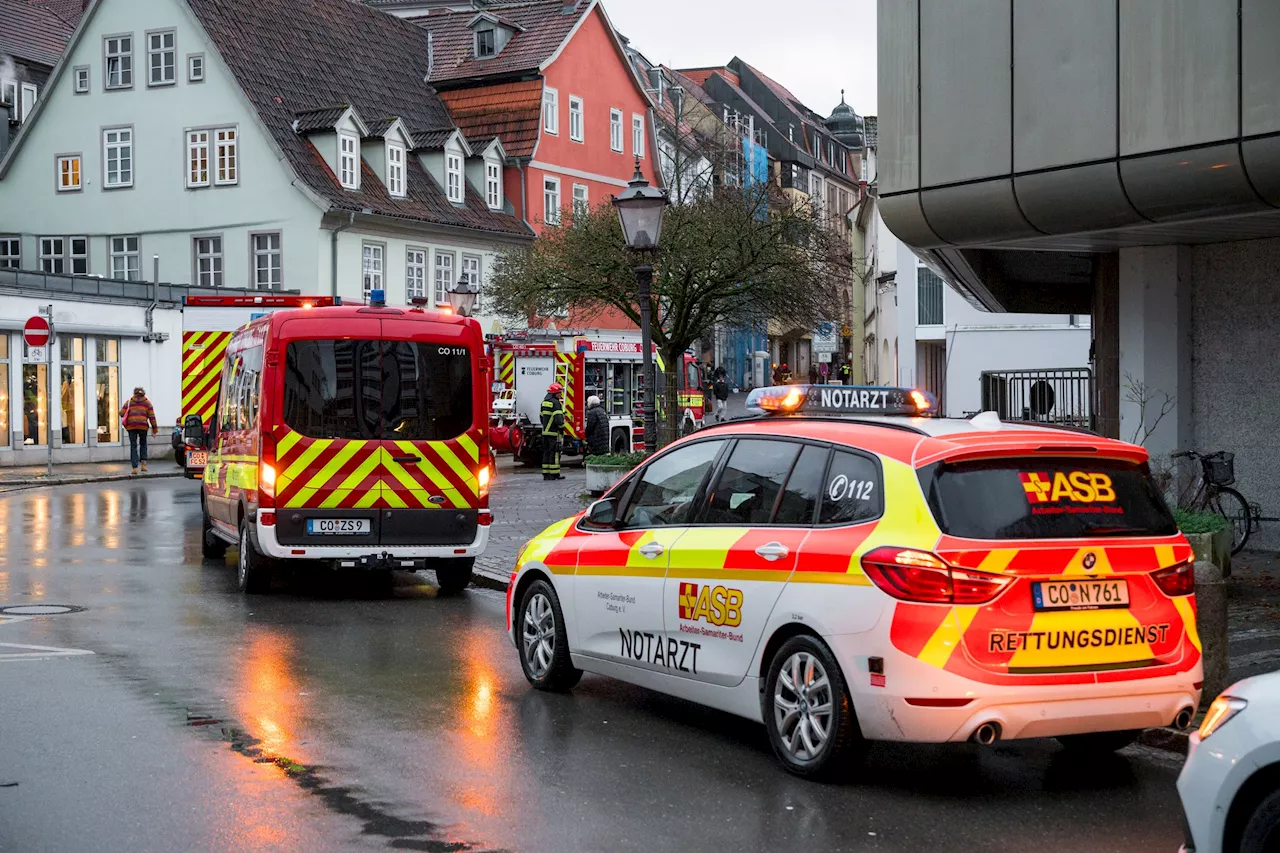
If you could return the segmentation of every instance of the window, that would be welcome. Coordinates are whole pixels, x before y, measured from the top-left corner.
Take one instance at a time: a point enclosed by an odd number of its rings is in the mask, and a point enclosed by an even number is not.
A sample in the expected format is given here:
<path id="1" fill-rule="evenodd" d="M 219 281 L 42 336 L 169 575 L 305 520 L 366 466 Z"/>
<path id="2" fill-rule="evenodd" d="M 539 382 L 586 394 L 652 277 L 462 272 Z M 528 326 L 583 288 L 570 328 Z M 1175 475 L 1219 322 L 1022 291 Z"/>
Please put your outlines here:
<path id="1" fill-rule="evenodd" d="M 0 334 L 0 391 L 3 395 L 3 405 L 0 405 L 0 448 L 6 448 L 10 446 L 9 408 L 8 402 L 9 376 L 10 378 L 9 333 Z"/>
<path id="2" fill-rule="evenodd" d="M 206 287 L 222 287 L 224 283 L 223 248 L 222 236 L 216 236 L 194 237 L 193 244 L 195 264 L 195 278 L 197 286 Z"/>
<path id="3" fill-rule="evenodd" d="M 109 248 L 111 279 L 135 281 L 141 280 L 140 271 L 140 237 L 135 235 L 128 236 L 113 236 L 109 238 Z"/>
<path id="4" fill-rule="evenodd" d="M 172 30 L 147 33 L 148 75 L 148 87 L 173 85 L 176 81 L 176 33 Z"/>
<path id="5" fill-rule="evenodd" d="M 779 500 L 773 523 L 784 525 L 806 526 L 813 524 L 822 489 L 823 479 L 829 453 L 827 449 L 810 445 L 805 447 L 787 479 L 786 485 Z"/>
<path id="6" fill-rule="evenodd" d="M 119 391 L 119 362 L 120 340 L 113 338 L 94 338 L 95 357 L 97 418 L 97 439 L 99 444 L 116 443 L 120 442 Z"/>
<path id="7" fill-rule="evenodd" d="M 699 520 L 703 523 L 718 524 L 761 525 L 770 523 L 780 494 L 801 449 L 800 445 L 791 442 L 748 439 L 739 441 L 734 448 L 716 483 L 707 498 Z"/>
<path id="8" fill-rule="evenodd" d="M 71 274 L 76 275 L 87 275 L 89 271 L 88 255 L 89 239 L 84 236 L 73 236 L 68 239 L 69 250 L 68 255 L 68 267 Z"/>
<path id="9" fill-rule="evenodd" d="M 232 185 L 238 183 L 238 131 L 234 128 L 215 129 L 217 167 L 216 184 L 221 185 Z"/>
<path id="10" fill-rule="evenodd" d="M 34 110 L 37 99 L 38 91 L 37 87 L 33 84 L 23 83 L 21 87 L 21 111 L 19 115 L 20 120 L 25 122 Z"/>
<path id="11" fill-rule="evenodd" d="M 560 188 L 560 182 L 558 178 L 546 177 L 544 181 L 544 222 L 549 225 L 559 224 L 561 215 Z"/>
<path id="12" fill-rule="evenodd" d="M 496 47 L 495 30 L 491 28 L 478 30 L 476 34 L 475 52 L 476 58 L 485 58 L 494 56 L 496 52 Z"/>
<path id="13" fill-rule="evenodd" d="M 586 184 L 575 183 L 573 186 L 573 210 L 575 215 L 585 215 L 589 210 L 589 188 Z"/>
<path id="14" fill-rule="evenodd" d="M 282 272 L 281 232 L 251 234 L 253 262 L 254 288 L 261 290 L 281 290 L 283 285 Z"/>
<path id="15" fill-rule="evenodd" d="M 833 455 L 825 480 L 819 520 L 820 524 L 847 524 L 863 522 L 879 517 L 883 510 L 883 491 L 879 467 L 870 459 L 861 455 L 837 450 Z"/>
<path id="16" fill-rule="evenodd" d="M 39 242 L 39 260 L 40 270 L 46 273 L 61 274 L 65 273 L 66 240 L 62 237 L 40 237 Z"/>
<path id="17" fill-rule="evenodd" d="M 203 53 L 197 53 L 187 55 L 188 83 L 199 83 L 204 81 L 205 77 L 205 57 Z"/>
<path id="18" fill-rule="evenodd" d="M 105 37 L 104 42 L 105 72 L 105 89 L 130 89 L 133 85 L 132 70 L 132 35 L 127 35 Z"/>
<path id="19" fill-rule="evenodd" d="M 502 183 L 501 164 L 492 162 L 486 162 L 486 202 L 489 208 L 497 210 L 503 208 L 502 193 Z"/>
<path id="20" fill-rule="evenodd" d="M 22 368 L 22 400 L 23 444 L 27 446 L 48 446 L 48 422 L 47 418 L 49 389 L 49 367 L 45 362 L 38 363 L 23 363 Z"/>
<path id="21" fill-rule="evenodd" d="M 918 325 L 942 325 L 944 321 L 944 299 L 945 287 L 943 281 L 933 270 L 926 266 L 921 265 L 917 267 L 918 315 Z"/>
<path id="22" fill-rule="evenodd" d="M 461 259 L 461 268 L 459 281 L 474 285 L 477 291 L 477 297 L 472 312 L 479 315 L 481 302 L 480 289 L 482 285 L 481 276 L 481 257 L 476 255 L 462 254 Z"/>
<path id="23" fill-rule="evenodd" d="M 19 236 L 0 236 L 0 269 L 21 269 L 21 241 Z M 0 384 L 0 388 L 7 387 Z M 0 335 L 1 340 L 5 336 Z M 5 408 L 0 405 L 0 409 Z"/>
<path id="24" fill-rule="evenodd" d="M 460 155 L 449 153 L 446 156 L 446 182 L 447 196 L 450 202 L 459 203 L 464 202 L 463 177 L 463 161 Z"/>
<path id="25" fill-rule="evenodd" d="M 104 187 L 109 188 L 124 188 L 133 186 L 132 128 L 118 128 L 103 130 L 104 166 Z"/>
<path id="26" fill-rule="evenodd" d="M 543 130 L 551 134 L 558 134 L 558 93 L 556 89 L 546 88 L 543 93 L 542 112 Z"/>
<path id="27" fill-rule="evenodd" d="M 199 130 L 187 132 L 188 171 L 187 182 L 187 188 L 204 187 L 210 186 L 209 152 L 210 130 Z"/>
<path id="28" fill-rule="evenodd" d="M 406 293 L 407 299 L 426 298 L 427 249 L 409 248 L 406 254 Z"/>
<path id="29" fill-rule="evenodd" d="M 583 102 L 582 98 L 575 96 L 569 96 L 569 136 L 572 141 L 580 142 L 584 142 L 584 129 Z"/>
<path id="30" fill-rule="evenodd" d="M 370 299 L 372 290 L 384 290 L 385 250 L 384 245 L 367 243 L 363 245 L 362 262 L 362 295 L 366 303 Z"/>
<path id="31" fill-rule="evenodd" d="M 339 174 L 341 185 L 348 189 L 359 189 L 359 139 L 352 134 L 342 133 L 339 137 Z"/>
<path id="32" fill-rule="evenodd" d="M 644 133 L 644 118 L 640 115 L 633 115 L 632 126 L 632 151 L 634 156 L 643 157 L 645 152 Z"/>
<path id="33" fill-rule="evenodd" d="M 448 304 L 448 292 L 453 288 L 456 281 L 454 275 L 455 255 L 451 252 L 436 251 L 435 256 L 434 279 L 434 300 L 437 305 Z"/>
<path id="34" fill-rule="evenodd" d="M 387 189 L 389 194 L 394 197 L 402 198 L 406 196 L 405 185 L 405 148 L 397 144 L 387 143 L 386 148 L 387 161 L 386 165 L 387 179 Z"/>
<path id="35" fill-rule="evenodd" d="M 647 528 L 684 524 L 688 523 L 696 495 L 725 442 L 712 440 L 685 445 L 658 457 L 645 468 L 635 486 L 630 500 L 623 511 L 619 527 L 624 529 Z"/>
<path id="36" fill-rule="evenodd" d="M 617 109 L 610 109 L 610 131 L 611 149 L 616 152 L 621 153 L 624 151 L 623 137 L 623 115 L 621 111 Z"/>
<path id="37" fill-rule="evenodd" d="M 86 65 L 77 66 L 73 69 L 74 77 L 74 92 L 77 94 L 87 94 L 90 90 L 90 67 Z"/>
<path id="38" fill-rule="evenodd" d="M 327 439 L 440 441 L 456 438 L 472 425 L 472 356 L 468 350 L 409 341 L 329 340 L 295 341 L 287 344 L 282 412 L 284 423 L 306 437 Z"/>
<path id="39" fill-rule="evenodd" d="M 77 445 L 86 443 L 87 390 L 85 386 L 85 338 L 77 336 L 60 336 L 58 340 L 60 360 L 61 435 L 63 444 Z"/>
<path id="40" fill-rule="evenodd" d="M 65 192 L 78 191 L 82 189 L 81 170 L 82 160 L 80 155 L 61 155 L 57 157 L 58 192 Z"/>
<path id="41" fill-rule="evenodd" d="M 221 429 L 229 431 L 251 429 L 256 422 L 260 401 L 263 358 L 263 345 L 247 347 L 235 355 L 224 367 L 221 383 L 220 396 L 217 409 L 221 413 Z"/>
<path id="42" fill-rule="evenodd" d="M 19 118 L 17 111 L 19 107 L 18 96 L 18 86 L 15 80 L 4 80 L 0 82 L 0 101 L 10 105 L 15 109 L 14 117 Z"/>

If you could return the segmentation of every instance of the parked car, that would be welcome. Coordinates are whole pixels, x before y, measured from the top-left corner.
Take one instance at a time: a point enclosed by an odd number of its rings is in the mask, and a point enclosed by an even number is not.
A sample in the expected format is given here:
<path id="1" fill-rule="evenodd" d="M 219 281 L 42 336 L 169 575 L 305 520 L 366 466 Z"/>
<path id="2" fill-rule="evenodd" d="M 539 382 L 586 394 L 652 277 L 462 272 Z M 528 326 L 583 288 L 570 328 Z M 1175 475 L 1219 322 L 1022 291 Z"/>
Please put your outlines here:
<path id="1" fill-rule="evenodd" d="M 185 447 L 183 433 L 183 428 L 181 424 L 177 424 L 172 428 L 171 439 L 171 447 L 173 448 L 175 461 L 179 466 L 185 466 Z"/>

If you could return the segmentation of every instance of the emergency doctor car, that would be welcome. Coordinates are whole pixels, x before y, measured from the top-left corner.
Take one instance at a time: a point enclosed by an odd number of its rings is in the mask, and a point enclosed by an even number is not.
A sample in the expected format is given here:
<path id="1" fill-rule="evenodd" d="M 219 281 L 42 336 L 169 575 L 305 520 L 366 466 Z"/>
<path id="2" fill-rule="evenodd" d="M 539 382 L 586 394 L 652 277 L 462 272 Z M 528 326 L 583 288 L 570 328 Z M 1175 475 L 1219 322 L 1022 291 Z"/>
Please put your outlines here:
<path id="1" fill-rule="evenodd" d="M 549 527 L 521 550 L 508 592 L 508 627 L 527 678 L 536 689 L 566 690 L 586 671 L 607 675 L 763 722 L 780 762 L 796 775 L 816 776 L 851 771 L 869 740 L 942 742 L 1057 737 L 1068 750 L 1103 752 L 1127 746 L 1146 727 L 1189 724 L 1201 690 L 1201 653 L 1195 627 L 1192 552 L 1150 478 L 1143 448 L 1079 431 L 1001 422 L 992 412 L 967 420 L 935 419 L 933 398 L 911 389 L 787 386 L 753 391 L 747 405 L 760 416 L 703 429 L 645 462 L 584 513 Z"/>

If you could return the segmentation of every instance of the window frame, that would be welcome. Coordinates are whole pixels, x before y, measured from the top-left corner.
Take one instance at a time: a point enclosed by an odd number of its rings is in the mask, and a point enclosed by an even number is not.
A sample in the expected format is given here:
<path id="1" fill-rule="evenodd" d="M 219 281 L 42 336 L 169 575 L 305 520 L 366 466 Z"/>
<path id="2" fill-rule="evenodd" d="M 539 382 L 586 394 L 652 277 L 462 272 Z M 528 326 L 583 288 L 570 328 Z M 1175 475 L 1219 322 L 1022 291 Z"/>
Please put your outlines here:
<path id="1" fill-rule="evenodd" d="M 197 286 L 203 287 L 220 288 L 226 286 L 225 242 L 223 233 L 219 232 L 192 234 L 192 282 Z M 201 279 L 200 264 L 201 258 L 208 258 L 210 262 L 210 284 L 205 284 Z M 200 242 L 206 240 L 210 241 L 217 240 L 217 251 L 204 254 L 200 252 Z M 214 260 L 218 269 L 215 270 Z"/>
<path id="2" fill-rule="evenodd" d="M 109 235 L 107 239 L 108 261 L 108 275 L 111 280 L 132 281 L 141 281 L 141 237 L 137 234 L 132 235 Z M 124 278 L 117 278 L 116 273 L 116 259 L 124 259 Z M 129 261 L 130 256 L 137 260 L 136 278 L 130 277 Z M 116 251 L 116 240 L 125 240 L 123 250 Z M 128 247 L 128 240 L 136 240 L 135 249 L 131 252 Z"/>
<path id="3" fill-rule="evenodd" d="M 886 511 L 888 496 L 885 492 L 885 481 L 882 461 L 877 454 L 853 446 L 842 444 L 826 444 L 833 451 L 828 454 L 827 464 L 822 475 L 823 488 L 814 512 L 814 529 L 833 529 L 845 527 L 852 527 L 877 522 L 883 518 Z M 875 470 L 875 474 L 881 497 L 879 513 L 867 518 L 853 521 L 821 523 L 822 511 L 828 497 L 828 478 L 839 451 L 862 457 L 870 462 Z M 823 444 L 823 442 L 810 442 L 816 444 Z"/>
<path id="4" fill-rule="evenodd" d="M 503 172 L 501 163 L 489 160 L 485 160 L 485 181 L 486 203 L 490 210 L 504 210 L 503 187 Z"/>
<path id="5" fill-rule="evenodd" d="M 590 210 L 589 184 L 575 182 L 572 186 L 572 208 L 575 215 L 587 214 Z M 583 191 L 581 200 L 578 199 L 579 189 Z"/>
<path id="6" fill-rule="evenodd" d="M 283 269 L 283 233 L 278 230 L 252 231 L 248 233 L 249 249 L 249 290 L 270 292 L 282 290 L 284 282 Z M 265 287 L 259 280 L 260 269 L 259 264 L 260 258 L 268 258 L 267 270 L 269 279 L 274 271 L 278 276 L 278 282 L 269 281 Z M 276 241 L 275 248 L 259 249 L 257 240 L 274 237 Z M 269 259 L 274 255 L 278 262 L 273 271 Z"/>
<path id="7" fill-rule="evenodd" d="M 543 178 L 544 212 L 544 225 L 559 225 L 562 220 L 563 205 L 562 200 L 562 184 L 559 177 L 544 174 Z M 555 202 L 554 210 L 550 208 L 551 193 L 547 186 L 553 182 L 555 186 L 554 194 Z"/>
<path id="8" fill-rule="evenodd" d="M 446 150 L 445 155 L 445 174 L 446 194 L 449 201 L 454 204 L 460 204 L 465 202 L 464 160 L 463 155 Z"/>
<path id="9" fill-rule="evenodd" d="M 624 113 L 621 109 L 615 108 L 610 108 L 610 138 L 611 150 L 617 153 L 625 153 L 625 138 L 623 124 Z M 616 144 L 615 141 L 615 130 L 616 132 Z"/>
<path id="10" fill-rule="evenodd" d="M 79 152 L 55 155 L 55 189 L 58 194 L 83 192 L 83 155 Z M 63 163 L 75 163 L 73 173 L 77 181 L 73 185 L 63 185 Z"/>
<path id="11" fill-rule="evenodd" d="M 240 176 L 239 163 L 239 143 L 238 124 L 212 128 L 213 140 L 213 165 L 211 170 L 215 186 L 231 186 L 238 185 Z M 229 152 L 227 160 L 231 177 L 223 178 L 223 151 Z M 231 134 L 226 138 L 221 138 L 223 134 Z"/>
<path id="12" fill-rule="evenodd" d="M 338 131 L 337 136 L 338 172 L 337 176 L 342 187 L 346 189 L 358 191 L 360 187 L 361 155 L 359 136 L 349 131 Z M 346 178 L 346 161 L 351 158 L 352 177 L 350 183 Z M 345 151 L 344 142 L 349 142 L 353 145 L 351 152 Z"/>
<path id="13" fill-rule="evenodd" d="M 64 235 L 37 235 L 38 261 L 38 270 L 44 274 L 57 275 L 66 275 L 67 251 L 68 238 Z M 61 266 L 61 269 L 52 269 L 46 268 L 46 262 L 49 262 L 51 266 L 55 263 Z M 60 241 L 60 246 L 57 251 L 52 251 L 54 245 L 51 241 Z M 49 247 L 48 251 L 46 247 L 47 240 Z"/>
<path id="14" fill-rule="evenodd" d="M 550 87 L 544 87 L 542 96 L 541 115 L 541 127 L 542 131 L 551 135 L 559 136 L 558 113 L 558 89 Z"/>
<path id="15" fill-rule="evenodd" d="M 91 90 L 91 67 L 86 64 L 82 65 L 77 65 L 73 67 L 73 93 L 77 95 L 82 95 L 89 94 Z M 83 73 L 83 87 L 81 86 L 82 78 Z"/>
<path id="16" fill-rule="evenodd" d="M 385 143 L 387 186 L 388 194 L 394 198 L 403 198 L 407 197 L 406 174 L 406 147 L 399 143 L 389 141 Z M 393 152 L 398 155 L 398 160 L 393 156 Z"/>
<path id="17" fill-rule="evenodd" d="M 70 235 L 66 237 L 67 254 L 66 252 L 67 265 L 70 275 L 90 275 L 90 241 L 88 235 Z M 77 241 L 81 241 L 83 245 L 83 250 L 77 253 L 74 248 Z M 83 271 L 76 271 L 76 261 L 83 261 Z"/>
<path id="18" fill-rule="evenodd" d="M 187 83 L 192 84 L 196 84 L 205 82 L 207 73 L 207 60 L 204 52 L 195 52 L 186 54 L 187 78 Z M 199 73 L 195 73 L 195 63 L 199 62 Z"/>
<path id="19" fill-rule="evenodd" d="M 133 189 L 135 182 L 134 129 L 132 124 L 102 127 L 101 132 L 102 172 L 102 186 L 104 190 L 114 190 Z M 127 148 L 128 146 L 129 175 L 128 182 L 110 182 L 110 152 L 112 144 L 108 142 L 108 134 L 126 132 L 128 136 Z M 117 150 L 122 149 L 125 144 L 118 142 L 114 144 Z M 117 176 L 123 171 L 117 168 Z M 117 155 L 117 160 L 123 159 Z"/>
<path id="20" fill-rule="evenodd" d="M 448 292 L 457 282 L 456 276 L 458 272 L 457 252 L 450 250 L 443 250 L 437 249 L 432 252 L 432 285 L 431 295 L 432 301 L 436 306 L 449 305 Z M 440 262 L 445 256 L 449 259 L 448 269 L 449 271 L 448 280 L 444 282 L 444 291 L 439 290 L 440 284 L 440 273 L 442 269 Z"/>
<path id="21" fill-rule="evenodd" d="M 486 28 L 478 28 L 475 32 L 473 48 L 475 59 L 486 59 L 491 58 L 497 55 L 497 48 L 496 27 L 490 27 Z M 485 53 L 481 53 L 481 35 L 487 34 L 490 38 L 489 48 L 491 52 Z"/>
<path id="22" fill-rule="evenodd" d="M 119 91 L 132 90 L 134 83 L 134 66 L 133 59 L 136 45 L 133 32 L 123 32 L 102 35 L 104 70 L 103 86 L 105 91 Z M 113 58 L 120 60 L 120 82 L 115 84 L 111 83 L 110 60 Z M 112 41 L 118 42 L 123 39 L 128 39 L 128 51 L 120 50 L 117 44 L 117 53 L 113 53 L 108 49 Z"/>
<path id="23" fill-rule="evenodd" d="M 585 133 L 585 111 L 583 97 L 571 94 L 568 99 L 569 109 L 569 139 L 574 142 L 584 143 Z M 577 125 L 575 134 L 575 117 Z"/>
<path id="24" fill-rule="evenodd" d="M 213 173 L 212 152 L 211 148 L 213 128 L 189 128 L 184 131 L 186 143 L 186 189 L 204 188 L 212 186 Z M 193 168 L 193 152 L 203 150 L 203 179 L 192 180 L 192 176 L 196 172 Z M 193 142 L 193 137 L 203 135 L 203 142 Z"/>
<path id="25" fill-rule="evenodd" d="M 21 270 L 22 246 L 21 236 L 17 234 L 0 234 L 0 247 L 4 250 L 0 252 L 0 269 Z M 16 254 L 9 252 L 11 247 L 16 247 Z"/>
<path id="26" fill-rule="evenodd" d="M 807 524 L 778 523 L 772 520 L 776 515 L 786 489 L 806 447 L 811 446 L 827 454 L 819 481 L 824 482 L 830 467 L 832 457 L 830 444 L 791 436 L 765 435 L 735 435 L 727 437 L 728 448 L 717 458 L 708 478 L 703 482 L 694 512 L 686 524 L 705 528 L 734 527 L 739 529 L 745 525 L 742 521 L 722 522 L 709 522 L 704 519 L 709 499 L 741 442 L 751 440 L 790 444 L 795 448 L 795 456 L 779 488 L 769 512 L 770 522 L 753 522 L 747 525 L 752 528 L 811 529 L 817 526 L 822 504 L 822 491 L 818 496 L 813 508 L 811 521 Z"/>
<path id="27" fill-rule="evenodd" d="M 386 242 L 363 240 L 361 247 L 361 299 L 367 303 L 370 299 L 373 290 L 381 289 L 385 296 L 386 288 L 387 256 L 387 246 Z M 378 268 L 376 272 L 377 282 L 373 283 L 371 276 L 375 274 L 371 272 L 367 262 L 376 255 L 378 262 Z"/>
<path id="28" fill-rule="evenodd" d="M 617 522 L 605 532 L 616 532 L 659 529 L 655 527 L 629 527 L 622 524 L 636 496 L 636 489 L 643 480 L 649 468 L 670 454 L 705 443 L 714 442 L 721 445 L 696 489 L 690 504 L 694 509 L 690 517 L 678 524 L 664 525 L 664 528 L 686 527 L 694 525 L 709 485 L 719 474 L 739 436 L 711 435 L 703 438 L 681 443 L 652 457 L 625 478 L 628 482 L 619 498 L 614 517 Z M 603 532 L 589 526 L 582 526 L 586 520 L 585 515 L 579 522 L 579 529 L 588 532 Z"/>
<path id="29" fill-rule="evenodd" d="M 632 155 L 643 159 L 646 155 L 645 134 L 645 120 L 643 114 L 632 113 Z"/>
<path id="30" fill-rule="evenodd" d="M 177 49 L 176 28 L 162 28 L 145 31 L 147 67 L 147 88 L 162 88 L 176 86 L 178 81 L 177 65 L 178 53 Z M 162 78 L 158 81 L 153 78 L 153 57 L 157 55 L 161 57 L 160 69 L 162 73 L 165 69 L 164 59 L 166 54 L 170 55 L 172 60 L 169 66 L 169 79 Z M 157 48 L 153 47 L 152 40 L 156 37 L 161 37 L 161 47 Z M 172 36 L 171 45 L 166 48 L 162 39 L 166 36 Z"/>
<path id="31" fill-rule="evenodd" d="M 39 100 L 39 88 L 36 84 L 24 81 L 20 85 L 19 98 L 20 102 L 17 106 L 19 111 L 19 120 L 24 123 L 26 122 L 35 109 Z M 26 95 L 29 91 L 31 95 L 30 105 L 28 107 Z"/>
<path id="32" fill-rule="evenodd" d="M 476 298 L 472 308 L 474 314 L 481 313 L 483 278 L 483 255 L 476 253 L 461 252 L 459 260 L 459 266 L 457 271 L 458 281 L 466 280 L 470 283 L 475 285 L 476 291 Z M 467 270 L 468 262 L 474 262 L 474 280 L 470 278 L 471 273 Z"/>
<path id="33" fill-rule="evenodd" d="M 429 248 L 421 246 L 407 245 L 405 252 L 405 281 L 406 301 L 410 301 L 415 298 L 432 298 L 428 291 L 431 281 L 429 274 L 431 262 L 431 252 Z M 411 284 L 411 270 L 419 269 L 420 275 L 416 287 Z M 421 261 L 417 262 L 414 256 L 421 256 Z"/>
<path id="34" fill-rule="evenodd" d="M 0 80 L 0 103 L 7 100 L 15 111 L 15 117 L 20 109 L 19 84 L 17 80 L 9 79 Z"/>

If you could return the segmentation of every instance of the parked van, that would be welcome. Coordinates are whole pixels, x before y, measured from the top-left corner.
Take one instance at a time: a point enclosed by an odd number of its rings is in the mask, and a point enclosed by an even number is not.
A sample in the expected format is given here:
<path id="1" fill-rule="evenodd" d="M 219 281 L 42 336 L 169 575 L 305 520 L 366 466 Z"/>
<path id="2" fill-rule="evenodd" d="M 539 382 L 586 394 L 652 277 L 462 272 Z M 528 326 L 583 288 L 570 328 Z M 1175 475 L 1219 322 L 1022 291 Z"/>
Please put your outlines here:
<path id="1" fill-rule="evenodd" d="M 484 550 L 492 517 L 487 505 L 491 470 L 487 431 L 489 376 L 479 323 L 443 312 L 392 308 L 373 298 L 371 304 L 278 311 L 259 318 L 235 332 L 226 350 L 202 493 L 204 555 L 220 557 L 229 545 L 239 546 L 238 579 L 242 592 L 268 592 L 273 571 L 284 562 L 376 571 L 389 580 L 391 569 L 434 569 L 442 592 L 457 592 L 469 584 L 474 561 Z"/>

